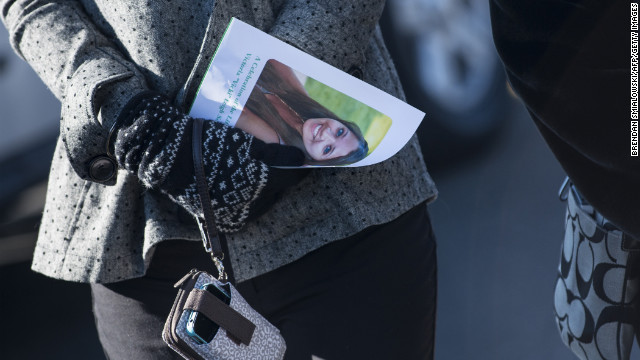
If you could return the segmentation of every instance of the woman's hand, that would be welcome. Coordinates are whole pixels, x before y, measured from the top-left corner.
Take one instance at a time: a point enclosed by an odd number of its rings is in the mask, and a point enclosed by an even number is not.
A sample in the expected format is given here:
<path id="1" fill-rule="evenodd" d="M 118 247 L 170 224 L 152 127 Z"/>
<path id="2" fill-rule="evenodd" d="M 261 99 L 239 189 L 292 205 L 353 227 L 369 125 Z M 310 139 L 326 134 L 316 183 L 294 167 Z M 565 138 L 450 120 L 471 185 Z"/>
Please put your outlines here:
<path id="1" fill-rule="evenodd" d="M 307 171 L 275 169 L 270 166 L 302 166 L 305 157 L 300 150 L 294 147 L 275 144 L 267 144 L 242 130 L 212 121 L 205 121 L 203 132 L 203 151 L 205 172 L 218 227 L 220 231 L 228 232 L 240 229 L 249 217 L 264 212 L 283 190 L 299 181 Z M 202 211 L 196 189 L 192 153 L 192 131 L 193 119 L 175 107 L 163 96 L 155 94 L 142 94 L 133 99 L 124 109 L 118 121 L 119 128 L 114 150 L 119 166 L 135 173 L 145 186 L 161 191 L 194 215 L 200 215 Z"/>

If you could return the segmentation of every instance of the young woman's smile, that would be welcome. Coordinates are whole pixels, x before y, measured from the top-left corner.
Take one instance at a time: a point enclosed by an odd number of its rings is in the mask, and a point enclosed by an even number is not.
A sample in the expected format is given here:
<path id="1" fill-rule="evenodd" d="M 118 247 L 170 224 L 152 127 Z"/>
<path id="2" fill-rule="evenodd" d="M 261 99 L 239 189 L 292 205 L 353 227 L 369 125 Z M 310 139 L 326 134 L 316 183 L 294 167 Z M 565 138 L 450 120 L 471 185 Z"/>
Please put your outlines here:
<path id="1" fill-rule="evenodd" d="M 303 125 L 302 134 L 304 146 L 311 157 L 315 160 L 319 161 L 343 156 L 347 155 L 357 149 L 358 145 L 358 139 L 345 125 L 336 120 L 328 118 L 313 118 L 305 121 Z"/>

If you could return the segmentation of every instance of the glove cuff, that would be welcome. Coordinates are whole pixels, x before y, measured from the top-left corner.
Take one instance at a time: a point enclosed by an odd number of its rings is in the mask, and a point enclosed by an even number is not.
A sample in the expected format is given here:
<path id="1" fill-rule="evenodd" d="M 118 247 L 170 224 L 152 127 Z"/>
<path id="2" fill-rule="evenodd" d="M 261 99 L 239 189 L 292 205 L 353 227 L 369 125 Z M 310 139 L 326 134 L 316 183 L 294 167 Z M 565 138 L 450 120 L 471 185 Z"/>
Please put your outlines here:
<path id="1" fill-rule="evenodd" d="M 135 115 L 141 110 L 145 103 L 152 99 L 169 101 L 161 94 L 155 91 L 147 90 L 139 93 L 133 96 L 124 106 L 109 131 L 106 146 L 108 156 L 115 158 L 114 151 L 115 136 L 119 130 L 123 127 L 131 125 L 135 119 Z"/>

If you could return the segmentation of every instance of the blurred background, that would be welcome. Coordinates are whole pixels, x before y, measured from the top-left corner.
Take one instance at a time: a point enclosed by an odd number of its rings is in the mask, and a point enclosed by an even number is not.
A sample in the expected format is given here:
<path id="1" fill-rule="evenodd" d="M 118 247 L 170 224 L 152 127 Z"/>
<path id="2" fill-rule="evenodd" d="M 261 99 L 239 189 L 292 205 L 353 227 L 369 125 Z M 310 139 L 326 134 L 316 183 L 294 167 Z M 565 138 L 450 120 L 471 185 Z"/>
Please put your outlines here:
<path id="1" fill-rule="evenodd" d="M 429 209 L 438 241 L 439 284 L 436 341 L 436 359 L 574 359 L 559 338 L 553 315 L 553 293 L 563 231 L 564 205 L 558 200 L 557 191 L 565 176 L 519 102 L 510 92 L 492 42 L 486 0 L 389 0 L 381 22 L 384 34 L 402 79 L 409 103 L 428 114 L 418 132 L 426 161 L 441 193 Z M 46 190 L 46 179 L 57 134 L 59 104 L 24 62 L 12 53 L 5 28 L 0 27 L 0 281 L 3 285 L 0 291 L 0 359 L 103 359 L 91 312 L 91 298 L 88 286 L 50 279 L 28 270 Z M 636 346 L 632 359 L 640 359 Z"/>

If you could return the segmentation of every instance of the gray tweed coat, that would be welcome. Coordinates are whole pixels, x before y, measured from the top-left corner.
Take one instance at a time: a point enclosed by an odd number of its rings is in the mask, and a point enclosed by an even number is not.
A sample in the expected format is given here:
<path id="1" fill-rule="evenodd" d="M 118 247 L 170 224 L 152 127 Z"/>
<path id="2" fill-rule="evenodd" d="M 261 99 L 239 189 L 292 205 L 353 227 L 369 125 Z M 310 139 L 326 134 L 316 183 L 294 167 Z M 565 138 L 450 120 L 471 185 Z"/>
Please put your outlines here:
<path id="1" fill-rule="evenodd" d="M 87 282 L 112 282 L 144 275 L 157 242 L 174 239 L 199 240 L 199 233 L 194 222 L 182 209 L 158 192 L 144 188 L 135 176 L 119 169 L 116 177 L 106 182 L 95 160 L 104 158 L 109 129 L 122 106 L 136 93 L 150 88 L 180 101 L 198 84 L 230 18 L 237 17 L 289 43 L 398 97 L 404 95 L 376 24 L 385 2 L 376 0 L 341 1 L 337 0 L 164 0 L 142 1 L 105 0 L 53 1 L 1 0 L 1 14 L 15 51 L 28 62 L 62 103 L 60 137 L 53 159 L 45 208 L 32 266 L 34 270 L 59 279 Z M 237 280 L 242 281 L 284 265 L 327 243 L 349 236 L 369 226 L 389 221 L 421 202 L 435 198 L 436 189 L 423 164 L 415 137 L 398 155 L 382 164 L 361 168 L 315 169 L 302 183 L 291 189 L 265 214 L 229 236 L 229 253 Z"/>

